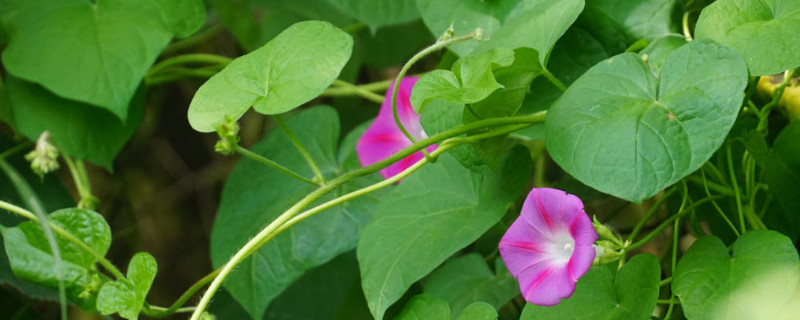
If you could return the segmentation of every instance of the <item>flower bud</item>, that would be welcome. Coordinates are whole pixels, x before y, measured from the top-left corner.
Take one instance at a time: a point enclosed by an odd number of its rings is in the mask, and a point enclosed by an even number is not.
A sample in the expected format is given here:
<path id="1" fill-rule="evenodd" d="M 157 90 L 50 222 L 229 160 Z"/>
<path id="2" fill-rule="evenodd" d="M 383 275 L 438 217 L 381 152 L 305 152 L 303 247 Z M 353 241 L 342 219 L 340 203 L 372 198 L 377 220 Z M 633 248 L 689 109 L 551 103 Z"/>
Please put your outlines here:
<path id="1" fill-rule="evenodd" d="M 453 38 L 455 34 L 453 23 L 452 22 L 448 29 L 446 29 L 438 41 L 445 41 L 449 40 Z"/>
<path id="2" fill-rule="evenodd" d="M 239 133 L 239 127 L 237 122 L 233 118 L 227 117 L 224 123 L 217 127 L 217 132 L 220 139 L 215 146 L 215 151 L 227 155 L 234 153 L 238 144 L 240 140 Z"/>
<path id="3" fill-rule="evenodd" d="M 57 160 L 59 155 L 58 149 L 49 142 L 50 135 L 48 131 L 44 131 L 37 140 L 34 150 L 29 153 L 25 156 L 26 160 L 31 161 L 31 169 L 42 178 L 46 174 L 54 171 L 58 169 L 59 165 Z"/>

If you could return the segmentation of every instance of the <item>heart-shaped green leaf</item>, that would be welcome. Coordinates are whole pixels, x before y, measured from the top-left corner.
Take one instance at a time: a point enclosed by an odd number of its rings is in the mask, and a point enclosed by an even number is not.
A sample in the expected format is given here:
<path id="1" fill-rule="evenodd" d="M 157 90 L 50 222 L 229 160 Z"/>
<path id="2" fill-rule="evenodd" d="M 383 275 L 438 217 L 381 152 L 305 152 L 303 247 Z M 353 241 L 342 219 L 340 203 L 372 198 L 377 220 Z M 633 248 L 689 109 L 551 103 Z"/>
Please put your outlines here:
<path id="1" fill-rule="evenodd" d="M 341 9 L 360 21 L 364 22 L 374 30 L 382 26 L 396 24 L 410 21 L 419 17 L 419 15 L 414 0 L 328 0 L 335 4 Z"/>
<path id="2" fill-rule="evenodd" d="M 575 291 L 571 297 L 563 300 L 558 305 L 550 307 L 544 307 L 531 304 L 526 305 L 519 320 L 549 319 L 554 320 L 607 320 L 630 319 L 648 319 L 654 309 L 659 292 L 660 274 L 659 260 L 650 254 L 640 254 L 635 256 L 619 270 L 615 277 L 607 266 L 594 266 L 577 282 Z"/>
<path id="3" fill-rule="evenodd" d="M 530 172 L 530 156 L 521 148 L 511 152 L 496 173 L 481 175 L 472 172 L 461 165 L 447 153 L 440 156 L 436 163 L 429 164 L 407 178 L 384 199 L 374 217 L 365 227 L 359 240 L 357 251 L 365 296 L 373 316 L 377 319 L 383 319 L 385 310 L 402 296 L 412 284 L 426 275 L 453 254 L 478 238 L 504 215 L 509 207 L 522 192 Z"/>
<path id="4" fill-rule="evenodd" d="M 734 243 L 732 256 L 728 254 L 726 246 L 719 238 L 712 236 L 703 237 L 697 240 L 680 260 L 673 276 L 672 289 L 679 298 L 687 319 L 775 319 L 786 314 L 779 308 L 770 310 L 760 303 L 779 306 L 792 302 L 792 296 L 798 289 L 800 282 L 800 260 L 796 249 L 790 239 L 775 231 L 750 231 L 743 235 Z"/>
<path id="5" fill-rule="evenodd" d="M 109 282 L 103 285 L 98 294 L 97 301 L 97 308 L 100 313 L 108 315 L 114 313 L 119 313 L 120 316 L 126 319 L 137 319 L 145 300 L 146 296 L 149 291 L 158 269 L 156 260 L 149 254 L 144 252 L 140 252 L 133 256 L 129 264 L 126 279 Z"/>
<path id="6" fill-rule="evenodd" d="M 261 48 L 236 59 L 199 88 L 190 105 L 188 113 L 189 122 L 196 131 L 211 132 L 228 117 L 238 120 L 252 105 L 257 112 L 264 114 L 279 114 L 293 109 L 320 95 L 338 76 L 351 54 L 353 42 L 348 34 L 326 22 L 314 21 L 295 23 Z"/>
<path id="7" fill-rule="evenodd" d="M 523 47 L 533 48 L 541 53 L 549 53 L 553 45 L 577 18 L 584 6 L 584 0 L 529 0 L 507 1 L 459 0 L 417 0 L 417 5 L 423 20 L 435 37 L 441 36 L 452 24 L 457 34 L 465 34 L 477 28 L 482 28 L 487 41 L 481 42 L 469 41 L 455 44 L 449 48 L 462 57 L 474 52 L 485 52 L 498 47 L 514 48 Z M 543 54 L 539 57 L 541 65 L 546 65 L 547 54 Z"/>
<path id="8" fill-rule="evenodd" d="M 18 278 L 37 283 L 49 288 L 58 288 L 58 277 L 54 268 L 55 260 L 47 240 L 39 224 L 35 222 L 24 222 L 13 228 L 0 228 L 3 235 L 5 248 L 12 270 Z M 67 297 L 83 309 L 89 311 L 94 311 L 97 291 L 107 278 L 97 271 L 94 257 L 73 243 L 56 234 L 56 239 L 62 259 L 62 279 L 66 286 Z M 67 231 L 101 255 L 106 254 L 111 242 L 111 234 L 109 226 L 101 215 L 92 211 L 81 209 L 63 209 L 54 212 L 48 216 L 51 222 Z"/>
<path id="9" fill-rule="evenodd" d="M 751 75 L 756 76 L 779 73 L 785 70 L 800 66 L 800 32 L 800 1 L 795 0 L 719 0 L 703 9 L 696 25 L 695 32 L 697 38 L 710 38 L 731 47 L 744 57 L 748 65 Z"/>
<path id="10" fill-rule="evenodd" d="M 186 36 L 192 33 L 205 22 L 205 8 L 201 0 L 167 0 L 136 2 L 125 0 L 86 1 L 81 0 L 5 0 L 0 7 L 0 22 L 8 32 L 9 42 L 2 56 L 3 65 L 15 76 L 42 85 L 59 96 L 83 102 L 106 109 L 125 122 L 128 113 L 128 105 L 148 68 L 174 35 Z"/>
<path id="11" fill-rule="evenodd" d="M 626 35 L 628 43 L 632 43 L 640 39 L 646 39 L 651 40 L 679 31 L 674 14 L 679 8 L 679 0 L 644 0 L 630 1 L 608 0 L 595 0 L 587 2 L 586 11 L 593 11 L 605 15 L 617 23 Z"/>
<path id="12" fill-rule="evenodd" d="M 715 152 L 724 140 L 738 114 L 744 89 L 747 82 L 747 70 L 743 59 L 731 49 L 709 40 L 697 40 L 674 51 L 666 61 L 657 78 L 638 55 L 630 53 L 621 54 L 599 63 L 572 84 L 548 112 L 546 124 L 547 148 L 553 159 L 565 170 L 583 183 L 603 192 L 628 200 L 638 202 L 648 198 L 697 169 Z"/>

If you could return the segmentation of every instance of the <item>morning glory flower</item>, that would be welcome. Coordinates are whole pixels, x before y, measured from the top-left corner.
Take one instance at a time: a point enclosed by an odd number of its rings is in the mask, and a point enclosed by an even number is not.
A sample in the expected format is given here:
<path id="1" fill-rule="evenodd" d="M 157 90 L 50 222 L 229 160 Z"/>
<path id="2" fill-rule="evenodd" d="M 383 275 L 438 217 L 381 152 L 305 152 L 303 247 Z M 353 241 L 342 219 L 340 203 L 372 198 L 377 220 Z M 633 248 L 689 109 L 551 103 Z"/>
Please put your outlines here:
<path id="1" fill-rule="evenodd" d="M 513 276 L 518 279 L 521 291 L 526 301 L 540 306 L 552 306 L 558 304 L 561 299 L 570 297 L 574 291 L 576 281 L 589 270 L 595 257 L 596 252 L 593 246 L 598 237 L 591 220 L 585 212 L 580 199 L 563 191 L 549 188 L 535 188 L 528 195 L 523 205 L 520 215 L 506 232 L 499 244 L 499 251 L 504 262 Z"/>
<path id="2" fill-rule="evenodd" d="M 393 115 L 391 99 L 393 83 L 387 91 L 378 116 L 357 143 L 356 150 L 362 166 L 368 166 L 385 159 L 405 148 L 412 145 L 411 141 L 406 137 L 398 127 Z M 420 116 L 416 114 L 410 102 L 410 97 L 413 86 L 417 82 L 417 77 L 406 77 L 401 80 L 398 91 L 397 104 L 398 118 L 411 136 L 418 140 L 428 138 L 420 123 Z M 423 152 L 417 152 L 379 171 L 385 178 L 389 178 L 401 172 L 423 158 Z M 435 150 L 437 146 L 433 145 L 425 149 L 429 152 Z"/>

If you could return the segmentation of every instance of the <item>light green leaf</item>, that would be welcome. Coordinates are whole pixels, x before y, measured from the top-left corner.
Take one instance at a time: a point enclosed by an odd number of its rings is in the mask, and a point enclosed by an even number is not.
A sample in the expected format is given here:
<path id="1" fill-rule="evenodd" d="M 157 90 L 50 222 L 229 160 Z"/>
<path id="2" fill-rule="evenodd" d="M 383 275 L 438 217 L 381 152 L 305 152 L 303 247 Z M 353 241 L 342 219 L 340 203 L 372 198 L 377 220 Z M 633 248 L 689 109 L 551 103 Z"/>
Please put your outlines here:
<path id="1" fill-rule="evenodd" d="M 514 55 L 514 63 L 508 66 L 493 70 L 494 79 L 503 87 L 493 92 L 486 98 L 474 103 L 470 103 L 468 107 L 470 109 L 464 111 L 464 118 L 467 123 L 479 120 L 497 117 L 502 117 L 515 115 L 520 108 L 523 101 L 531 86 L 532 81 L 543 73 L 543 68 L 539 62 L 538 57 L 539 55 L 537 51 L 527 48 L 518 48 L 513 51 Z"/>
<path id="2" fill-rule="evenodd" d="M 435 37 L 441 36 L 452 24 L 457 34 L 465 34 L 482 27 L 486 40 L 482 42 L 470 41 L 454 44 L 450 48 L 460 56 L 466 56 L 472 53 L 485 52 L 498 47 L 512 48 L 525 47 L 533 48 L 542 54 L 539 58 L 542 65 L 546 65 L 547 58 L 552 47 L 579 15 L 584 6 L 584 0 L 529 0 L 507 1 L 457 0 L 439 0 L 435 1 L 417 0 L 417 5 L 423 20 Z"/>
<path id="3" fill-rule="evenodd" d="M 517 281 L 506 269 L 499 257 L 495 265 L 495 272 L 491 271 L 480 254 L 473 253 L 448 262 L 431 273 L 424 287 L 424 292 L 445 300 L 450 306 L 451 314 L 453 319 L 460 314 L 459 319 L 463 318 L 469 306 L 476 302 L 486 302 L 492 311 L 501 307 L 520 293 Z"/>
<path id="4" fill-rule="evenodd" d="M 190 105 L 188 113 L 189 122 L 196 131 L 211 132 L 228 117 L 238 120 L 252 105 L 257 112 L 264 114 L 279 114 L 293 109 L 320 95 L 338 76 L 351 54 L 353 42 L 349 35 L 327 22 L 307 21 L 294 24 L 262 47 L 236 59 L 199 88 Z"/>
<path id="5" fill-rule="evenodd" d="M 109 282 L 103 285 L 98 294 L 97 301 L 97 308 L 100 313 L 107 315 L 118 312 L 120 316 L 126 319 L 137 319 L 141 309 L 145 301 L 146 296 L 149 291 L 158 269 L 156 260 L 149 254 L 144 252 L 140 252 L 133 256 L 129 264 L 126 279 Z"/>
<path id="6" fill-rule="evenodd" d="M 456 320 L 496 320 L 498 316 L 497 312 L 493 306 L 487 303 L 483 302 L 476 302 L 471 304 L 464 309 Z"/>
<path id="7" fill-rule="evenodd" d="M 305 272 L 330 260 L 336 256 L 355 247 L 361 228 L 375 211 L 381 192 L 363 196 L 322 212 L 288 229 L 265 245 L 235 269 L 225 283 L 227 289 L 255 319 L 259 319 L 271 301 Z M 264 226 L 316 188 L 261 163 L 244 158 L 231 173 L 223 190 L 221 203 L 211 235 L 211 257 L 214 267 L 222 265 L 243 245 Z M 286 120 L 288 126 L 306 148 L 327 178 L 336 176 L 359 165 L 354 156 L 354 141 L 361 136 L 358 132 L 347 137 L 338 156 L 336 150 L 339 133 L 339 119 L 334 109 L 318 105 Z M 303 158 L 282 130 L 278 128 L 253 147 L 253 152 L 263 155 L 307 177 L 314 176 Z M 381 180 L 376 174 L 354 181 L 335 191 L 311 206 Z"/>
<path id="8" fill-rule="evenodd" d="M 560 304 L 550 307 L 544 307 L 531 304 L 526 305 L 519 320 L 549 319 L 554 320 L 607 320 L 630 319 L 648 319 L 655 307 L 659 292 L 660 274 L 659 260 L 650 254 L 640 254 L 635 256 L 620 269 L 615 276 L 607 266 L 594 266 L 582 277 L 577 282 L 575 291 L 570 298 L 562 299 Z"/>
<path id="9" fill-rule="evenodd" d="M 442 320 L 450 318 L 450 312 L 448 304 L 445 301 L 430 295 L 424 294 L 413 296 L 395 319 L 396 320 Z"/>
<path id="10" fill-rule="evenodd" d="M 733 256 L 729 255 L 726 246 L 719 238 L 712 236 L 705 236 L 696 241 L 679 261 L 673 277 L 672 289 L 679 298 L 687 319 L 778 319 L 791 313 L 784 313 L 782 306 L 793 305 L 792 295 L 797 292 L 800 281 L 800 260 L 791 239 L 774 231 L 764 230 L 748 232 L 740 237 L 733 245 Z"/>
<path id="11" fill-rule="evenodd" d="M 797 214 L 800 207 L 800 197 L 797 196 L 800 189 L 800 142 L 800 121 L 793 121 L 783 129 L 774 142 L 772 152 L 768 155 L 764 175 L 764 181 L 769 185 L 769 191 L 774 197 L 768 212 L 763 218 L 764 222 L 769 228 L 781 232 L 795 240 L 800 236 L 800 215 Z"/>
<path id="12" fill-rule="evenodd" d="M 140 122 L 144 112 L 144 90 L 140 90 L 131 102 L 125 124 L 107 110 L 101 110 L 79 102 L 59 98 L 42 87 L 10 76 L 7 80 L 7 86 L 15 122 L 19 131 L 33 141 L 43 132 L 49 131 L 53 139 L 62 151 L 76 158 L 85 159 L 111 170 L 114 158 L 133 134 Z"/>
<path id="13" fill-rule="evenodd" d="M 419 17 L 419 15 L 414 0 L 327 0 L 336 5 L 342 10 L 348 13 L 353 17 L 365 23 L 374 30 L 382 26 L 391 25 L 410 21 Z"/>
<path id="14" fill-rule="evenodd" d="M 737 116 L 747 79 L 746 64 L 733 50 L 709 40 L 697 40 L 676 50 L 667 60 L 657 78 L 638 55 L 631 53 L 621 54 L 597 64 L 574 83 L 549 110 L 546 123 L 547 149 L 554 160 L 566 171 L 583 183 L 603 192 L 628 200 L 638 202 L 648 198 L 699 168 L 721 145 Z"/>
<path id="15" fill-rule="evenodd" d="M 55 261 L 44 233 L 38 223 L 32 222 L 24 222 L 15 228 L 1 228 L 4 239 L 5 249 L 15 276 L 21 279 L 37 283 L 49 288 L 58 288 L 58 278 L 54 267 Z M 62 259 L 62 279 L 66 286 L 67 297 L 83 309 L 89 311 L 94 311 L 96 294 L 100 287 L 107 279 L 104 275 L 97 271 L 94 258 L 74 244 L 56 234 L 56 239 Z M 102 216 L 95 212 L 82 209 L 62 209 L 49 215 L 51 222 L 69 232 L 99 254 L 104 255 L 107 251 L 111 242 L 110 228 Z"/>
<path id="16" fill-rule="evenodd" d="M 40 84 L 61 97 L 82 102 L 105 109 L 125 122 L 128 113 L 128 106 L 147 70 L 174 35 L 184 36 L 192 33 L 205 22 L 204 4 L 199 0 L 167 0 L 136 2 L 124 0 L 89 1 L 81 0 L 5 0 L 0 7 L 0 22 L 8 32 L 9 42 L 2 56 L 2 60 L 9 73 L 19 78 Z"/>
<path id="17" fill-rule="evenodd" d="M 495 80 L 493 70 L 511 65 L 514 60 L 514 51 L 506 48 L 497 48 L 487 52 L 459 59 L 452 65 L 452 71 L 440 70 L 431 71 L 420 78 L 415 84 L 410 98 L 412 106 L 418 113 L 424 110 L 425 105 L 433 99 L 442 99 L 462 103 L 473 103 L 482 100 L 498 89 L 504 87 Z"/>
<path id="18" fill-rule="evenodd" d="M 625 32 L 629 44 L 641 39 L 653 40 L 671 33 L 679 32 L 676 15 L 681 13 L 678 0 L 650 0 L 628 1 L 606 0 L 594 0 L 587 3 L 587 11 L 596 11 L 605 15 L 620 25 Z"/>
<path id="19" fill-rule="evenodd" d="M 800 34 L 796 31 L 800 29 L 800 2 L 795 0 L 718 0 L 702 10 L 695 29 L 695 37 L 712 39 L 731 47 L 744 57 L 746 61 L 752 76 L 758 76 L 778 73 L 800 66 Z"/>
<path id="20" fill-rule="evenodd" d="M 471 172 L 446 153 L 441 156 L 436 163 L 427 165 L 400 183 L 382 202 L 375 216 L 364 229 L 357 250 L 362 279 L 362 286 L 371 311 L 376 319 L 382 319 L 386 309 L 401 297 L 412 284 L 429 273 L 454 253 L 474 241 L 500 219 L 523 191 L 529 175 L 530 158 L 523 149 L 515 149 L 508 157 L 496 174 L 479 175 Z"/>

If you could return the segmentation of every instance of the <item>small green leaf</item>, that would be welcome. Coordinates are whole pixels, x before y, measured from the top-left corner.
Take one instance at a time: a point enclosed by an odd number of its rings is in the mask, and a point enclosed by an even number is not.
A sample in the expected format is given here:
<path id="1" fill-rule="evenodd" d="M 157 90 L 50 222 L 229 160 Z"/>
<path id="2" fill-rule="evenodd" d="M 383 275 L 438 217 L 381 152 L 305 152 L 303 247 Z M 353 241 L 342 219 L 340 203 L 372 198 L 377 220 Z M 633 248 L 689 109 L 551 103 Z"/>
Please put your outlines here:
<path id="1" fill-rule="evenodd" d="M 606 320 L 629 319 L 648 319 L 655 307 L 659 292 L 660 274 L 659 260 L 650 254 L 640 254 L 635 256 L 620 269 L 615 276 L 607 266 L 594 266 L 582 277 L 577 282 L 575 291 L 571 297 L 562 300 L 560 304 L 550 307 L 543 307 L 527 303 L 519 320 L 549 319 L 556 320 Z"/>
<path id="2" fill-rule="evenodd" d="M 226 288 L 255 319 L 259 319 L 274 298 L 308 270 L 325 263 L 338 255 L 355 247 L 361 229 L 375 212 L 381 191 L 363 196 L 322 212 L 286 230 L 262 247 L 240 265 L 225 282 Z M 211 236 L 211 258 L 215 268 L 226 263 L 231 256 L 267 224 L 316 188 L 254 160 L 244 159 L 233 169 L 223 190 L 221 202 Z M 336 111 L 327 106 L 317 106 L 287 119 L 286 123 L 313 158 L 327 179 L 360 165 L 355 156 L 354 146 L 362 131 L 357 131 L 344 139 L 343 146 L 337 156 L 336 145 L 339 135 L 339 121 Z M 255 153 L 263 155 L 306 177 L 314 176 L 302 156 L 279 127 L 251 149 Z M 381 180 L 376 174 L 353 181 L 312 205 L 312 206 Z"/>
<path id="3" fill-rule="evenodd" d="M 476 302 L 485 302 L 494 313 L 495 308 L 500 308 L 520 293 L 518 283 L 506 269 L 501 260 L 497 259 L 495 272 L 491 271 L 480 254 L 473 253 L 448 262 L 431 273 L 424 287 L 424 292 L 445 300 L 450 305 L 453 319 L 460 314 L 459 319 L 463 317 L 467 309 Z"/>
<path id="4" fill-rule="evenodd" d="M 417 5 L 423 20 L 435 37 L 441 36 L 452 24 L 457 34 L 466 34 L 478 28 L 483 28 L 486 42 L 468 41 L 452 45 L 450 48 L 460 56 L 489 51 L 494 48 L 502 47 L 509 48 L 528 47 L 543 53 L 549 53 L 555 43 L 580 14 L 584 6 L 584 0 L 532 0 L 510 1 L 454 0 L 439 0 L 435 1 L 417 0 Z M 539 57 L 541 65 L 546 65 L 548 54 L 544 54 Z"/>
<path id="5" fill-rule="evenodd" d="M 238 120 L 252 105 L 257 112 L 264 114 L 279 114 L 293 109 L 320 95 L 338 76 L 351 54 L 353 42 L 349 35 L 329 23 L 317 21 L 307 21 L 294 24 L 262 47 L 235 60 L 199 88 L 190 105 L 188 113 L 189 122 L 196 131 L 211 132 L 228 117 Z"/>
<path id="6" fill-rule="evenodd" d="M 795 0 L 719 0 L 703 9 L 697 22 L 695 30 L 696 39 L 709 38 L 731 47 L 744 57 L 746 61 L 752 76 L 758 76 L 778 73 L 800 66 L 800 35 L 797 31 L 800 27 L 800 2 Z"/>
<path id="7" fill-rule="evenodd" d="M 477 175 L 462 166 L 445 152 L 435 163 L 427 165 L 406 179 L 383 200 L 375 216 L 365 227 L 360 238 L 357 251 L 362 279 L 362 286 L 372 314 L 377 319 L 382 319 L 386 309 L 401 297 L 412 284 L 429 273 L 454 253 L 477 239 L 500 219 L 523 191 L 528 178 L 530 167 L 530 158 L 523 149 L 515 149 L 506 159 L 496 174 Z"/>
<path id="8" fill-rule="evenodd" d="M 796 249 L 790 239 L 774 231 L 765 230 L 746 232 L 733 244 L 733 256 L 729 255 L 726 246 L 718 237 L 706 236 L 697 240 L 680 260 L 673 276 L 672 289 L 679 298 L 687 319 L 776 319 L 783 315 L 784 308 L 765 308 L 764 306 L 779 306 L 793 304 L 792 296 L 798 289 L 800 282 L 800 260 Z"/>
<path id="9" fill-rule="evenodd" d="M 107 315 L 118 312 L 120 316 L 126 319 L 137 319 L 141 309 L 145 301 L 146 296 L 149 291 L 158 269 L 156 261 L 149 253 L 141 252 L 134 255 L 129 264 L 126 279 L 109 282 L 103 285 L 98 294 L 97 301 L 97 308 L 100 313 Z"/>
<path id="10" fill-rule="evenodd" d="M 59 96 L 82 102 L 105 109 L 124 122 L 128 114 L 128 106 L 147 70 L 174 35 L 185 36 L 195 32 L 205 21 L 205 10 L 201 0 L 166 0 L 139 2 L 134 3 L 126 0 L 89 1 L 77 0 L 52 1 L 46 0 L 6 0 L 0 6 L 0 21 L 8 32 L 9 42 L 2 56 L 2 60 L 9 73 L 19 78 L 42 85 Z"/>
<path id="11" fill-rule="evenodd" d="M 498 316 L 497 312 L 493 306 L 487 303 L 483 302 L 476 302 L 466 307 L 460 314 L 456 320 L 496 320 Z"/>
<path id="12" fill-rule="evenodd" d="M 445 301 L 430 295 L 424 294 L 413 296 L 395 319 L 396 320 L 431 320 L 450 319 L 450 312 L 448 304 Z"/>
<path id="13" fill-rule="evenodd" d="M 621 54 L 597 64 L 574 83 L 569 88 L 549 110 L 546 123 L 547 149 L 554 160 L 566 171 L 583 183 L 603 192 L 631 201 L 638 202 L 648 198 L 699 168 L 721 145 L 735 120 L 741 104 L 742 93 L 747 83 L 747 74 L 745 62 L 731 49 L 709 40 L 697 40 L 676 50 L 667 60 L 657 78 L 638 55 L 631 53 Z"/>
<path id="14" fill-rule="evenodd" d="M 473 103 L 482 100 L 498 89 L 504 87 L 497 82 L 493 73 L 494 69 L 511 65 L 514 60 L 514 51 L 506 48 L 497 48 L 487 52 L 462 58 L 456 61 L 452 67 L 452 71 L 438 70 L 431 71 L 420 78 L 415 85 L 410 98 L 412 106 L 418 113 L 424 110 L 425 105 L 433 99 L 442 99 L 462 103 Z"/>
<path id="15" fill-rule="evenodd" d="M 360 21 L 364 22 L 374 30 L 382 26 L 391 25 L 410 21 L 418 18 L 419 16 L 414 0 L 329 0 L 341 9 Z"/>
<path id="16" fill-rule="evenodd" d="M 32 140 L 37 139 L 42 132 L 49 131 L 53 139 L 62 151 L 76 158 L 85 159 L 111 170 L 114 158 L 133 134 L 140 122 L 144 112 L 144 92 L 143 88 L 131 101 L 126 122 L 122 122 L 110 112 L 81 103 L 57 97 L 42 87 L 10 76 L 7 80 L 7 87 L 12 104 L 14 120 L 20 132 Z"/>
<path id="17" fill-rule="evenodd" d="M 773 149 L 767 158 L 764 174 L 764 181 L 769 187 L 769 191 L 774 197 L 769 210 L 764 218 L 764 222 L 769 228 L 783 233 L 793 239 L 800 237 L 800 217 L 797 213 L 800 206 L 800 198 L 797 193 L 800 188 L 800 142 L 800 121 L 793 121 L 780 132 L 773 145 Z"/>
<path id="18" fill-rule="evenodd" d="M 54 267 L 55 261 L 44 233 L 38 223 L 30 222 L 24 222 L 16 227 L 0 229 L 3 235 L 5 248 L 14 274 L 21 279 L 37 283 L 49 288 L 58 288 L 58 278 Z M 100 287 L 108 279 L 97 271 L 94 258 L 88 253 L 82 250 L 78 246 L 56 234 L 56 239 L 62 259 L 62 278 L 66 286 L 67 297 L 83 309 L 89 311 L 94 311 L 96 294 Z M 111 235 L 109 226 L 101 215 L 92 211 L 81 209 L 63 209 L 50 214 L 49 218 L 51 222 L 69 232 L 99 254 L 104 255 L 107 251 L 111 242 Z"/>

